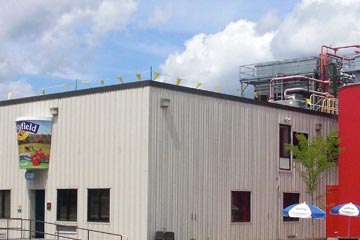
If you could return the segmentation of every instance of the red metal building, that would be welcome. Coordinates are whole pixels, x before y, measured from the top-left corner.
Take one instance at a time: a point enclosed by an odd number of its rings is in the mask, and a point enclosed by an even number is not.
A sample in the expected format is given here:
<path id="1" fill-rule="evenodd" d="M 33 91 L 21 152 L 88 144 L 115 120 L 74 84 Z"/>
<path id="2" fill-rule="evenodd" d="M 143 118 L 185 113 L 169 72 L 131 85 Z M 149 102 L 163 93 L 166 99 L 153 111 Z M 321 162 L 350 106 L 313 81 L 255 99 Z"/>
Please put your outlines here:
<path id="1" fill-rule="evenodd" d="M 338 117 L 340 145 L 341 151 L 339 158 L 339 182 L 337 186 L 327 186 L 327 237 L 349 238 L 360 238 L 360 217 L 349 217 L 333 215 L 329 214 L 329 210 L 334 206 L 343 203 L 351 202 L 355 204 L 360 204 L 360 187 L 359 185 L 360 179 L 360 107 L 359 103 L 360 97 L 360 84 L 353 84 L 341 88 L 339 92 L 339 113 Z"/>

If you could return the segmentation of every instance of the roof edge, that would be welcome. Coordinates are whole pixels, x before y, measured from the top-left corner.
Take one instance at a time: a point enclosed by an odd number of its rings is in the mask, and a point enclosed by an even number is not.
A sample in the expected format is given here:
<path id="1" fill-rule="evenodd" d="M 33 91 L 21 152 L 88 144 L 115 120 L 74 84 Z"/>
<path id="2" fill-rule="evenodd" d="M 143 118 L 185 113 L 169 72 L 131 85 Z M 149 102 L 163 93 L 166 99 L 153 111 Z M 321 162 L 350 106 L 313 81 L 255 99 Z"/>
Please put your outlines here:
<path id="1" fill-rule="evenodd" d="M 50 100 L 61 98 L 73 97 L 107 92 L 137 88 L 152 87 L 184 92 L 197 95 L 218 98 L 233 101 L 251 104 L 260 106 L 273 108 L 316 115 L 325 116 L 333 118 L 337 118 L 337 116 L 332 114 L 314 111 L 295 107 L 272 103 L 264 102 L 260 102 L 252 99 L 221 93 L 187 87 L 149 80 L 143 81 L 126 83 L 93 88 L 51 94 L 8 100 L 0 101 L 0 106 L 6 106 L 25 103 Z"/>

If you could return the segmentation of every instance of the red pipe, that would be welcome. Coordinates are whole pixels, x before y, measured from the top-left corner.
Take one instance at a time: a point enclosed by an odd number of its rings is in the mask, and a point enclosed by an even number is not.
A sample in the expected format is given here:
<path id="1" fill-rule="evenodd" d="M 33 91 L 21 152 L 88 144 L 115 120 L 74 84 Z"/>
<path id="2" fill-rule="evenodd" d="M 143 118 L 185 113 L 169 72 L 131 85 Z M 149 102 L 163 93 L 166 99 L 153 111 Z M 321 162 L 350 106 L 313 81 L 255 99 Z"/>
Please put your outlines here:
<path id="1" fill-rule="evenodd" d="M 340 49 L 351 48 L 360 48 L 360 45 L 351 45 L 339 47 L 332 47 L 324 45 L 323 44 L 321 48 L 320 61 L 320 75 L 323 80 L 326 78 L 326 72 L 325 67 L 327 64 L 327 57 L 330 56 L 337 58 L 341 60 L 341 65 L 343 64 L 343 60 L 351 61 L 355 58 L 350 58 L 343 56 L 337 55 L 337 51 Z M 325 49 L 331 50 L 335 53 L 329 53 L 327 50 L 325 53 Z M 355 50 L 355 53 L 359 52 Z"/>
<path id="2" fill-rule="evenodd" d="M 272 84 L 274 81 L 295 80 L 295 79 L 302 80 L 312 81 L 320 83 L 324 85 L 326 85 L 330 86 L 330 81 L 326 77 L 326 70 L 325 68 L 327 64 L 328 66 L 328 58 L 331 57 L 335 58 L 340 60 L 341 65 L 342 65 L 344 60 L 345 60 L 349 61 L 355 59 L 339 55 L 337 53 L 338 50 L 348 48 L 356 48 L 360 49 L 360 45 L 351 45 L 340 47 L 334 47 L 323 45 L 321 46 L 320 61 L 320 80 L 318 79 L 308 77 L 300 75 L 295 75 L 291 76 L 281 77 L 274 78 L 270 80 L 269 101 L 273 101 L 272 90 Z M 326 95 L 327 93 L 330 97 L 331 96 L 327 90 L 329 89 L 322 88 L 323 92 L 319 92 L 315 91 L 319 94 Z M 355 50 L 355 53 L 360 53 L 360 51 Z M 333 51 L 333 53 L 329 53 L 329 49 Z"/>
<path id="3" fill-rule="evenodd" d="M 292 75 L 290 76 L 279 77 L 273 78 L 271 79 L 270 84 L 272 81 L 285 80 L 293 80 L 297 79 L 304 80 L 313 81 L 325 84 L 329 84 L 330 83 L 329 81 L 325 81 L 314 78 L 309 77 L 302 75 Z"/>

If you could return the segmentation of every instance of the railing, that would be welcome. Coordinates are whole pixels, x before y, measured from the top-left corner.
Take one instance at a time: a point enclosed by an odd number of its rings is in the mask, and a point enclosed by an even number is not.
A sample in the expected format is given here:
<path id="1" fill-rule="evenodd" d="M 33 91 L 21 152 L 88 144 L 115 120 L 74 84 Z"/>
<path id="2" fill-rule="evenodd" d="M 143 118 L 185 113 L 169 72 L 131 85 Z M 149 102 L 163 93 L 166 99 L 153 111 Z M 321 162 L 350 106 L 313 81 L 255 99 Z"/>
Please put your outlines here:
<path id="1" fill-rule="evenodd" d="M 15 218 L 0 219 L 2 220 L 6 220 L 6 226 L 2 227 L 0 225 L 0 239 L 8 239 L 6 240 L 15 239 L 32 239 L 34 234 L 43 234 L 45 238 L 50 237 L 57 240 L 62 239 L 67 239 L 78 240 L 82 238 L 70 237 L 58 230 L 61 228 L 67 228 L 70 226 L 65 225 L 36 220 L 31 219 Z M 82 239 L 92 240 L 93 239 L 99 239 L 99 237 L 99 233 L 102 237 L 100 239 L 104 239 L 106 235 L 107 236 L 112 236 L 112 239 L 123 240 L 128 240 L 128 237 L 125 235 L 118 234 L 102 231 L 95 230 L 73 226 L 76 231 L 68 233 L 79 235 L 79 231 L 85 232 L 85 238 Z M 56 231 L 53 233 L 39 231 L 32 228 L 36 223 L 40 223 L 46 225 L 50 225 L 55 226 Z M 94 232 L 98 235 L 94 238 L 91 238 L 91 237 Z M 13 233 L 18 231 L 18 234 Z M 28 222 L 28 229 L 26 226 Z"/>
<path id="2" fill-rule="evenodd" d="M 312 110 L 324 112 L 334 114 L 338 114 L 338 102 L 336 98 L 331 98 L 319 95 L 313 94 L 310 97 L 310 109 Z"/>

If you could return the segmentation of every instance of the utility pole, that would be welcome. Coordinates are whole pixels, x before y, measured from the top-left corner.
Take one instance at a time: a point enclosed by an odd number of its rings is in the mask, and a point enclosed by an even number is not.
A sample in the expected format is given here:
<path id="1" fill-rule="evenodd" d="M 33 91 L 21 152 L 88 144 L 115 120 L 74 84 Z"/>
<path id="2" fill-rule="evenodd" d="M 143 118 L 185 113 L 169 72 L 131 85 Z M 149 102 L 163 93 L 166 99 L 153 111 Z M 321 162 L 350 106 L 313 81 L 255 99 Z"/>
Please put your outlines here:
<path id="1" fill-rule="evenodd" d="M 154 80 L 152 78 L 152 66 L 150 66 L 150 80 Z"/>

